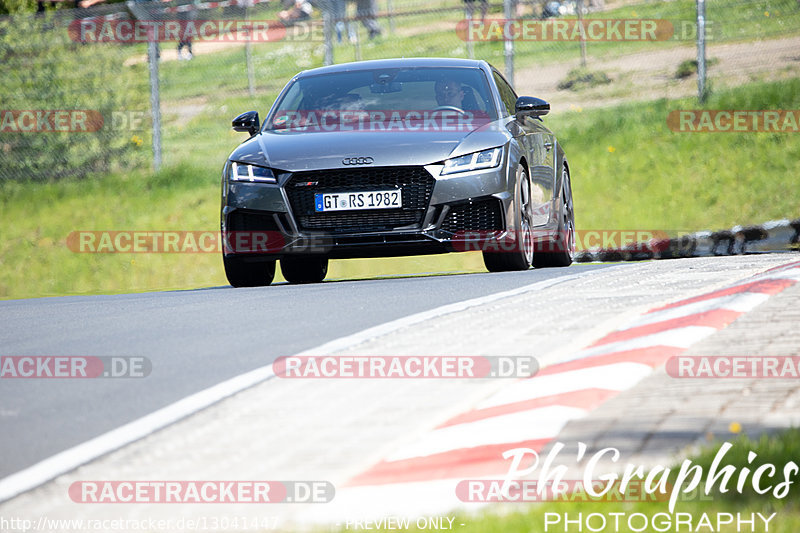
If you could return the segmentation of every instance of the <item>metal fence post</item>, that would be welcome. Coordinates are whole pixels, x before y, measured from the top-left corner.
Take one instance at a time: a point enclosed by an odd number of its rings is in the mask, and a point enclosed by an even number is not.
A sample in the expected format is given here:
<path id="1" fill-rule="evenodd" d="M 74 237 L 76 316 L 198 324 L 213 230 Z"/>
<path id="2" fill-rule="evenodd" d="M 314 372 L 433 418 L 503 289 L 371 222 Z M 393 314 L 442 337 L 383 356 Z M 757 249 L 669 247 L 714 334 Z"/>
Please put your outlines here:
<path id="1" fill-rule="evenodd" d="M 334 23 L 335 25 L 333 9 L 329 1 L 321 2 L 321 8 L 323 11 L 323 27 L 324 49 L 324 55 L 323 64 L 326 66 L 334 64 L 333 42 L 334 36 Z"/>
<path id="2" fill-rule="evenodd" d="M 245 44 L 246 66 L 248 81 L 248 93 L 250 97 L 255 97 L 255 80 L 253 63 L 252 58 L 252 39 L 253 33 L 250 27 L 250 7 L 253 5 L 252 0 L 246 0 L 244 7 L 248 38 Z"/>
<path id="3" fill-rule="evenodd" d="M 470 30 L 472 23 L 472 14 L 469 9 L 465 13 L 465 18 L 467 25 L 467 31 L 465 35 L 466 39 L 467 54 L 469 59 L 475 59 L 474 49 L 474 45 L 470 37 Z"/>
<path id="4" fill-rule="evenodd" d="M 504 30 L 504 48 L 505 70 L 505 76 L 508 82 L 513 86 L 514 81 L 514 48 L 513 39 L 509 39 L 511 19 L 514 17 L 514 0 L 504 0 L 504 15 L 505 19 Z"/>
<path id="5" fill-rule="evenodd" d="M 362 61 L 361 46 L 359 34 L 356 27 L 352 34 L 353 43 L 355 51 L 355 61 Z"/>
<path id="6" fill-rule="evenodd" d="M 151 34 L 148 40 L 148 64 L 150 87 L 150 99 L 152 123 L 152 136 L 153 166 L 155 171 L 160 170 L 162 163 L 161 126 L 160 99 L 159 70 L 159 56 L 160 58 L 159 45 L 156 36 Z M 134 19 L 141 20 L 151 20 L 155 18 L 141 4 L 137 4 L 134 0 L 127 0 L 126 5 L 127 9 Z"/>
<path id="7" fill-rule="evenodd" d="M 150 97 L 152 120 L 153 165 L 155 171 L 160 170 L 162 162 L 161 129 L 160 96 L 159 73 L 158 63 L 159 61 L 159 43 L 154 39 L 148 42 L 148 58 L 150 85 Z"/>
<path id="8" fill-rule="evenodd" d="M 393 4 L 392 0 L 387 0 L 387 8 L 389 23 L 389 29 L 390 33 L 395 34 L 395 23 L 393 13 L 394 12 L 393 8 Z"/>
<path id="9" fill-rule="evenodd" d="M 706 80 L 705 22 L 705 0 L 697 0 L 697 66 L 698 88 L 698 98 L 701 103 L 705 102 L 707 97 Z"/>
<path id="10" fill-rule="evenodd" d="M 585 31 L 585 27 L 583 23 L 583 11 L 584 7 L 583 0 L 577 0 L 576 4 L 576 8 L 578 20 L 578 24 L 580 25 L 580 40 L 581 62 L 581 66 L 585 69 L 587 65 L 586 54 L 586 43 L 584 31 Z"/>

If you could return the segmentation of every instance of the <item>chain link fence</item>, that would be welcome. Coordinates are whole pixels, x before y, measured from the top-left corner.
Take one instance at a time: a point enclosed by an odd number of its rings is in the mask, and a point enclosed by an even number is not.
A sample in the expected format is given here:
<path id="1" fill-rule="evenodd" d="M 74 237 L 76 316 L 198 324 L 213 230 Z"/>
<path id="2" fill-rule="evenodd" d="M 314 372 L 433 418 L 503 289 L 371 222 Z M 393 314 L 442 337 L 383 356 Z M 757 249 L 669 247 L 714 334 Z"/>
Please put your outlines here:
<path id="1" fill-rule="evenodd" d="M 149 161 L 151 155 L 141 147 L 149 136 L 149 128 L 123 131 L 118 123 L 133 111 L 146 109 L 147 86 L 141 82 L 142 68 L 125 66 L 127 51 L 120 46 L 102 47 L 86 46 L 72 39 L 69 30 L 71 13 L 58 12 L 49 14 L 17 16 L 0 22 L 0 62 L 3 72 L 0 81 L 0 179 L 33 180 L 54 179 L 110 171 L 122 165 L 137 165 Z M 110 11 L 107 5 L 98 11 Z"/>
<path id="2" fill-rule="evenodd" d="M 159 167 L 211 144 L 186 147 L 187 129 L 197 121 L 213 122 L 220 132 L 237 112 L 255 108 L 266 111 L 282 86 L 297 72 L 326 64 L 393 57 L 461 57 L 487 60 L 505 73 L 520 93 L 548 98 L 555 110 L 657 98 L 697 95 L 698 41 L 698 12 L 696 0 L 634 2 L 606 0 L 555 0 L 484 2 L 480 0 L 318 0 L 314 2 L 267 0 L 172 0 L 101 4 L 79 9 L 58 9 L 35 15 L 16 15 L 0 19 L 0 114 L 0 180 L 44 180 Z M 800 3 L 796 0 L 710 0 L 704 5 L 706 89 L 800 76 Z M 195 130 L 209 136 L 202 125 Z"/>

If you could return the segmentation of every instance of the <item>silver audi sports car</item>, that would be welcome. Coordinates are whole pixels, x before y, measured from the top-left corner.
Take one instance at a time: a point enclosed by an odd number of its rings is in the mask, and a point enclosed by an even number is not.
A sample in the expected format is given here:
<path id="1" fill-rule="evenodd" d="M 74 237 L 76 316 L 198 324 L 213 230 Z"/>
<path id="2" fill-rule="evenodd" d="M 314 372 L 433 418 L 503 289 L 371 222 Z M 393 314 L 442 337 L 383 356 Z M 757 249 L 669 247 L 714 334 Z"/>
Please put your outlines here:
<path id="1" fill-rule="evenodd" d="M 356 62 L 314 69 L 297 74 L 281 92 L 262 124 L 255 110 L 234 118 L 233 129 L 249 133 L 250 138 L 236 148 L 225 163 L 222 178 L 221 224 L 225 274 L 233 287 L 270 285 L 274 277 L 276 261 L 280 259 L 283 276 L 293 284 L 323 281 L 330 258 L 382 257 L 480 250 L 488 271 L 526 270 L 531 267 L 568 266 L 572 261 L 574 245 L 574 214 L 569 164 L 554 134 L 543 125 L 542 116 L 549 112 L 550 104 L 538 98 L 518 95 L 498 70 L 484 61 L 436 58 L 412 58 Z"/>

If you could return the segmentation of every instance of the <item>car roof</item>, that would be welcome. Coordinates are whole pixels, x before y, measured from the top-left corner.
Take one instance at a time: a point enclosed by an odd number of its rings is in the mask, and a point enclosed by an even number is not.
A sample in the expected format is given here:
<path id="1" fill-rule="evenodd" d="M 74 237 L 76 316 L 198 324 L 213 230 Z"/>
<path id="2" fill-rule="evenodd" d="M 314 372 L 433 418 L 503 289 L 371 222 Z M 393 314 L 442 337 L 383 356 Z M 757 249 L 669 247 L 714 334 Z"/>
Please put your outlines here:
<path id="1" fill-rule="evenodd" d="M 304 71 L 297 75 L 298 78 L 313 75 L 342 72 L 368 70 L 392 68 L 412 68 L 419 67 L 423 68 L 438 67 L 445 67 L 478 68 L 489 72 L 491 68 L 487 62 L 480 60 L 475 60 L 456 58 L 394 58 L 392 59 L 386 59 L 362 61 L 339 64 L 321 67 Z"/>

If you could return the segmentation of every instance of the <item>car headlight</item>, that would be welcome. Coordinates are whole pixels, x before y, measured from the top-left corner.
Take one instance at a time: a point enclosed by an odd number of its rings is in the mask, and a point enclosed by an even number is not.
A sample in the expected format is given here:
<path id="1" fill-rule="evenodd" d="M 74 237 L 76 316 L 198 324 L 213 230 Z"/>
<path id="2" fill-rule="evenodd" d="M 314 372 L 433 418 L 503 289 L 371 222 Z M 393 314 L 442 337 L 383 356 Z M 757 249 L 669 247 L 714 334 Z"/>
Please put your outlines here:
<path id="1" fill-rule="evenodd" d="M 502 147 L 499 147 L 472 153 L 446 160 L 441 175 L 444 175 L 468 171 L 497 167 L 500 163 L 502 155 Z"/>
<path id="2" fill-rule="evenodd" d="M 230 177 L 231 181 L 250 182 L 273 183 L 277 183 L 277 179 L 271 169 L 254 165 L 232 162 L 231 164 Z"/>

